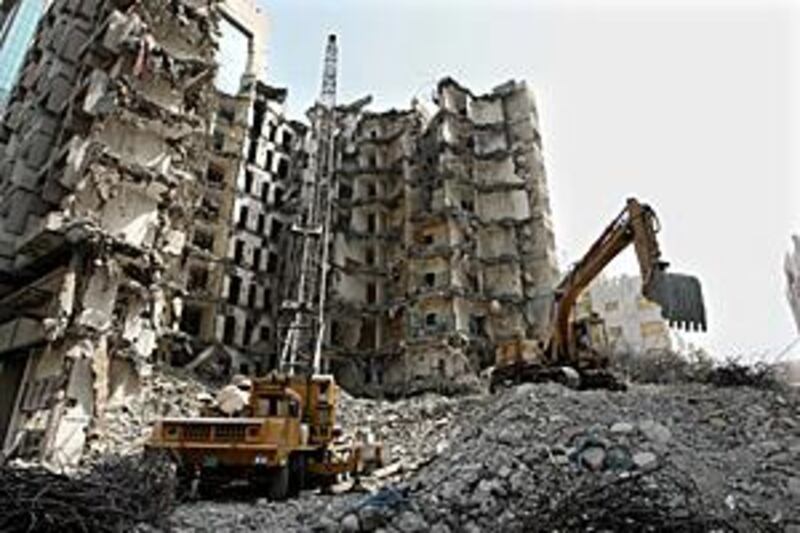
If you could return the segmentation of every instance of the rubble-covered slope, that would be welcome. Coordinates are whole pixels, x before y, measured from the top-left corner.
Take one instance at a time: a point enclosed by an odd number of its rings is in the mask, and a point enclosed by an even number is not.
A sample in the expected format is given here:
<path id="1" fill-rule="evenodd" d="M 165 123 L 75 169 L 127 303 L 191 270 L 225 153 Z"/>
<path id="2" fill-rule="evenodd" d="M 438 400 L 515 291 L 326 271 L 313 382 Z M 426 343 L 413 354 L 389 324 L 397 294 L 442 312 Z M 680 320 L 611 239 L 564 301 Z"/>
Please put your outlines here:
<path id="1" fill-rule="evenodd" d="M 393 455 L 405 468 L 385 468 L 384 490 L 372 496 L 352 493 L 330 497 L 307 493 L 297 500 L 277 504 L 263 500 L 231 502 L 199 502 L 181 506 L 171 519 L 177 530 L 190 531 L 338 531 L 517 531 L 584 530 L 589 523 L 612 530 L 800 530 L 800 394 L 796 391 L 761 390 L 744 387 L 720 388 L 698 385 L 674 386 L 635 386 L 627 392 L 592 391 L 578 392 L 554 384 L 526 385 L 496 395 L 456 400 L 428 396 L 391 404 L 344 399 L 345 419 L 355 414 L 379 431 Z M 375 486 L 375 480 L 366 480 L 365 486 Z"/>

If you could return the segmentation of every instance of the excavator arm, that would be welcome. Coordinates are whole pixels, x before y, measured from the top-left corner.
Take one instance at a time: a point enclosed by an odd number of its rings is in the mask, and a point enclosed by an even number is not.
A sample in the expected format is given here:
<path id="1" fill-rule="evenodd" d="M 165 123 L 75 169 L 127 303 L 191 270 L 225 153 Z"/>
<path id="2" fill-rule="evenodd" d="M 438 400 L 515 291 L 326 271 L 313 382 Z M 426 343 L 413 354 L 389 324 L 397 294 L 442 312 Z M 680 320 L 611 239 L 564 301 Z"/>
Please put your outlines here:
<path id="1" fill-rule="evenodd" d="M 577 300 L 581 293 L 617 255 L 630 245 L 634 245 L 640 269 L 643 295 L 661 305 L 663 315 L 670 323 L 689 329 L 706 329 L 705 313 L 700 285 L 695 277 L 666 273 L 667 263 L 661 260 L 661 255 L 656 236 L 659 226 L 655 213 L 649 205 L 640 203 L 631 197 L 623 210 L 592 245 L 582 259 L 575 264 L 557 287 L 548 350 L 551 361 L 572 364 L 576 358 L 577 350 L 573 327 L 572 314 Z"/>

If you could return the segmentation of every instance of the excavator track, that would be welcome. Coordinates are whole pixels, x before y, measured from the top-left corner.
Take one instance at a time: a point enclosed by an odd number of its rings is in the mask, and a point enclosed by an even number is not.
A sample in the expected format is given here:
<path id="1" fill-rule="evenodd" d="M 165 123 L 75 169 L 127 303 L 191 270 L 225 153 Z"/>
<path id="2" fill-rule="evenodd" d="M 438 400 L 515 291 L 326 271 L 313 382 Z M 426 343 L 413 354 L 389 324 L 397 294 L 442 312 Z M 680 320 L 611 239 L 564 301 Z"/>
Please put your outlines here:
<path id="1" fill-rule="evenodd" d="M 558 383 L 579 390 L 589 390 L 602 389 L 616 391 L 627 391 L 627 384 L 608 369 L 596 369 L 576 370 L 572 367 L 556 366 L 551 366 L 523 361 L 497 368 L 493 370 L 490 380 L 490 392 L 495 392 L 501 388 L 509 388 L 521 383 Z"/>

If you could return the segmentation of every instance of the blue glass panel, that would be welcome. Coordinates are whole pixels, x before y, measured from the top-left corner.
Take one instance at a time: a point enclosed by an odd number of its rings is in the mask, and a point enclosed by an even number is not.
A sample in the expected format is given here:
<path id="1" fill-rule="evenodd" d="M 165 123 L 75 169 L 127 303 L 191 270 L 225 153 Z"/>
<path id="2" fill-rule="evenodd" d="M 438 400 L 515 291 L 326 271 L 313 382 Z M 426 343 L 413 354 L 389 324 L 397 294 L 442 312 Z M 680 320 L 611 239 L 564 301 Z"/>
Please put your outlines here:
<path id="1" fill-rule="evenodd" d="M 1 42 L 0 47 L 0 105 L 2 105 L 13 88 L 22 65 L 27 51 L 35 34 L 37 25 L 44 11 L 45 0 L 21 0 L 16 9 L 7 19 L 0 35 Z"/>

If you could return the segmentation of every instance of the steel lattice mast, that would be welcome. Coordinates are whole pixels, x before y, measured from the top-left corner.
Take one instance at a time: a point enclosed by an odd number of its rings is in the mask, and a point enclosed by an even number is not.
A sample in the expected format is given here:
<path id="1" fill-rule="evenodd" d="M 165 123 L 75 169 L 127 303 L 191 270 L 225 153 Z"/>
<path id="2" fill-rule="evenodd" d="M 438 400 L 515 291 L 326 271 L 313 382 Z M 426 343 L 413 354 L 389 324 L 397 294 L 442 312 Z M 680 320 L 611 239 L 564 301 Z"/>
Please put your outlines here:
<path id="1" fill-rule="evenodd" d="M 325 311 L 329 265 L 330 229 L 332 214 L 332 195 L 335 190 L 334 181 L 335 151 L 335 117 L 338 51 L 336 36 L 332 34 L 328 38 L 325 54 L 320 98 L 309 114 L 312 124 L 312 143 L 316 143 L 316 149 L 303 184 L 306 210 L 300 223 L 293 226 L 293 230 L 302 239 L 302 251 L 296 301 L 284 302 L 284 309 L 290 310 L 293 315 L 281 352 L 281 370 L 288 373 L 307 372 L 315 374 L 321 371 L 321 354 L 325 331 Z"/>

